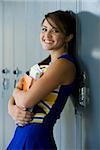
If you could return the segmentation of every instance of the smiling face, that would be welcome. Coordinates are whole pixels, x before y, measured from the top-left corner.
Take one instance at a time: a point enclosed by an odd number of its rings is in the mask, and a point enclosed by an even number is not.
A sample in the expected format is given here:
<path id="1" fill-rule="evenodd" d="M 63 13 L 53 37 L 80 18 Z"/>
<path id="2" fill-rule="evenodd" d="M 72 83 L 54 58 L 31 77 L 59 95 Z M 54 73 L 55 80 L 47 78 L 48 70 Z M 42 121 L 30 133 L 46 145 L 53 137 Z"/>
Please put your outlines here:
<path id="1" fill-rule="evenodd" d="M 49 21 L 53 24 L 52 25 L 45 19 L 43 23 L 41 28 L 40 39 L 41 44 L 44 49 L 48 50 L 52 50 L 54 51 L 64 49 L 64 48 L 66 41 L 66 37 L 57 27 L 51 20 Z"/>

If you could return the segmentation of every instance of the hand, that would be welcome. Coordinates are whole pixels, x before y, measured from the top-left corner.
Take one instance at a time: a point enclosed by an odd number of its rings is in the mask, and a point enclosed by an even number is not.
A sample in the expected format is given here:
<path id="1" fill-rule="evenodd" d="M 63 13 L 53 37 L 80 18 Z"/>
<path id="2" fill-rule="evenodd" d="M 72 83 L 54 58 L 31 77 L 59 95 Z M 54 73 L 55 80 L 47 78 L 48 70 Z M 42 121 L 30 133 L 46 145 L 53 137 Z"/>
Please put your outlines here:
<path id="1" fill-rule="evenodd" d="M 8 112 L 10 116 L 14 119 L 16 123 L 24 125 L 29 123 L 32 119 L 34 115 L 34 114 L 30 112 L 25 110 L 25 108 L 23 109 L 24 108 L 20 108 L 15 104 L 14 99 L 15 98 L 11 97 L 8 104 Z"/>

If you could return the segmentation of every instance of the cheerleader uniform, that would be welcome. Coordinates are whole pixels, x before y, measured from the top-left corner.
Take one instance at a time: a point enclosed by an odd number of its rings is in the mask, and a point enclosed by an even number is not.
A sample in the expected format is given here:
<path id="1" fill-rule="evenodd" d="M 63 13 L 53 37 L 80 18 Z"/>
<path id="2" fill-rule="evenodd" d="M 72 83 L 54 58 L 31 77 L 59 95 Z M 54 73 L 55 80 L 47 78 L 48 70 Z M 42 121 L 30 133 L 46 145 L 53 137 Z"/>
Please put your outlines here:
<path id="1" fill-rule="evenodd" d="M 64 107 L 68 97 L 72 93 L 75 88 L 76 83 L 75 80 L 70 84 L 68 85 L 62 85 L 60 86 L 49 94 L 45 99 L 41 100 L 40 101 L 34 108 L 33 110 L 34 114 L 34 117 L 32 121 L 28 124 L 22 127 L 18 126 L 17 127 L 15 131 L 14 136 L 11 141 L 7 148 L 7 150 L 57 150 L 53 135 L 53 129 L 54 125 L 56 122 L 56 120 L 60 118 L 60 115 Z M 75 63 L 76 60 L 71 56 L 67 54 L 63 54 L 63 55 L 58 58 L 58 59 L 62 59 L 63 58 L 68 60 L 72 62 L 73 63 Z M 48 67 L 48 65 L 40 65 L 40 68 L 45 72 Z"/>

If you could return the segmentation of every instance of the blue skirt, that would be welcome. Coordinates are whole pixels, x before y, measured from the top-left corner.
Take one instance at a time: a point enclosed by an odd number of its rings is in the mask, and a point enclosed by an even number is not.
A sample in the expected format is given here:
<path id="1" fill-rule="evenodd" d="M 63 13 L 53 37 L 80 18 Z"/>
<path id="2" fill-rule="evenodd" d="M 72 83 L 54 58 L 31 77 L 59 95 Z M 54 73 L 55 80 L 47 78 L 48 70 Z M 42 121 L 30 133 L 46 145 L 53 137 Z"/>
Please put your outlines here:
<path id="1" fill-rule="evenodd" d="M 29 124 L 23 127 L 18 126 L 15 131 L 14 136 L 7 148 L 7 150 L 57 150 L 57 148 L 54 140 L 53 133 L 53 128 L 39 123 L 32 123 L 34 124 Z"/>

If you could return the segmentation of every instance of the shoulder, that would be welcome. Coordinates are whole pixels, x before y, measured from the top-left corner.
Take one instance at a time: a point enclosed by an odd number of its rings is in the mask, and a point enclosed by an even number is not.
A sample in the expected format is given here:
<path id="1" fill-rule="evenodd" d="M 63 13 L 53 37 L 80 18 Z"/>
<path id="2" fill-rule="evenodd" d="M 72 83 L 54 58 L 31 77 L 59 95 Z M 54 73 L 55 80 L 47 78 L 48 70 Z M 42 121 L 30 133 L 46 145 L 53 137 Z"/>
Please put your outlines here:
<path id="1" fill-rule="evenodd" d="M 48 69 L 48 73 L 51 73 L 49 72 L 54 73 L 52 74 L 56 77 L 54 78 L 59 77 L 59 79 L 61 82 L 61 84 L 71 84 L 69 83 L 73 82 L 74 79 L 76 74 L 76 69 L 75 65 L 72 61 L 62 58 L 59 59 L 58 58 L 55 62 L 50 65 Z"/>
<path id="2" fill-rule="evenodd" d="M 74 80 L 76 76 L 76 68 L 75 64 L 71 61 L 67 59 L 61 58 L 57 60 L 57 62 L 56 60 L 54 64 L 52 64 L 52 69 L 55 68 L 55 69 L 61 78 L 61 84 L 67 84 L 65 85 L 72 83 Z"/>
<path id="3" fill-rule="evenodd" d="M 61 59 L 57 59 L 54 63 L 51 64 L 49 68 L 52 69 L 54 69 L 55 67 L 55 69 L 60 71 L 65 72 L 69 70 L 74 70 L 75 72 L 76 68 L 75 64 L 71 61 L 67 59 L 63 58 L 59 58 Z"/>

